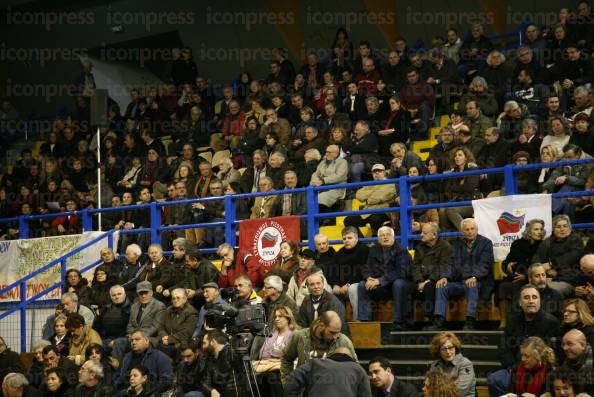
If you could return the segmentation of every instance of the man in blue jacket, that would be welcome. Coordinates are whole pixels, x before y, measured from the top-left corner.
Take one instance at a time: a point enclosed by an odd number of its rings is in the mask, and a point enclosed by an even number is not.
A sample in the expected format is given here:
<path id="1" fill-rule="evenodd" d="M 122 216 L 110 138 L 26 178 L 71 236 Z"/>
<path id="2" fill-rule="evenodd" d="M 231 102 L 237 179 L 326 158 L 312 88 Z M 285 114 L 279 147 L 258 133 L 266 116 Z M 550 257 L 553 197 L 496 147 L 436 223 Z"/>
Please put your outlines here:
<path id="1" fill-rule="evenodd" d="M 148 337 L 140 330 L 135 330 L 130 335 L 130 339 L 131 351 L 124 356 L 122 365 L 115 379 L 115 386 L 120 390 L 125 390 L 129 385 L 129 372 L 132 367 L 136 365 L 142 365 L 147 368 L 151 376 L 153 386 L 155 387 L 158 394 L 165 392 L 171 387 L 174 376 L 173 368 L 170 359 L 161 351 L 151 347 Z"/>
<path id="2" fill-rule="evenodd" d="M 442 329 L 449 299 L 459 296 L 464 295 L 467 303 L 466 323 L 463 330 L 474 330 L 475 318 L 479 295 L 484 299 L 489 297 L 493 289 L 494 282 L 492 272 L 494 260 L 493 247 L 491 240 L 478 234 L 478 228 L 476 222 L 473 218 L 466 218 L 461 223 L 460 228 L 463 236 L 452 243 L 452 253 L 442 272 L 441 277 L 436 284 L 436 298 L 434 324 L 426 329 L 431 330 L 437 330 Z"/>
<path id="3" fill-rule="evenodd" d="M 362 271 L 363 278 L 358 287 L 358 321 L 368 321 L 372 319 L 371 301 L 389 298 L 393 298 L 393 318 L 395 330 L 402 330 L 406 328 L 404 321 L 404 311 L 408 307 L 410 291 L 411 258 L 406 248 L 396 241 L 393 228 L 385 226 L 378 229 L 378 245 L 370 249 L 367 262 Z"/>

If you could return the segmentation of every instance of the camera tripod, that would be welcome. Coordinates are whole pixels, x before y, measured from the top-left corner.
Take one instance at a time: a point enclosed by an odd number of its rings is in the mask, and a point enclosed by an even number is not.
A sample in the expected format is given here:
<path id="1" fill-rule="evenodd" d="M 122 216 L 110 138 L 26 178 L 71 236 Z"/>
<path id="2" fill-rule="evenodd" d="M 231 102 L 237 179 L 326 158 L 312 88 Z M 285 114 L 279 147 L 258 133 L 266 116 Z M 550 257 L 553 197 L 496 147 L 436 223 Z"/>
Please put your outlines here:
<path id="1" fill-rule="evenodd" d="M 245 377 L 245 384 L 250 397 L 261 397 L 260 391 L 258 387 L 256 374 L 251 361 L 249 355 L 245 354 L 239 357 L 241 365 L 240 369 Z M 238 378 L 237 380 L 235 365 L 232 366 L 235 394 L 236 392 L 236 397 L 246 397 L 241 395 L 240 390 L 238 387 Z M 236 361 L 235 352 L 233 352 L 232 360 L 233 364 L 239 363 L 239 361 Z"/>

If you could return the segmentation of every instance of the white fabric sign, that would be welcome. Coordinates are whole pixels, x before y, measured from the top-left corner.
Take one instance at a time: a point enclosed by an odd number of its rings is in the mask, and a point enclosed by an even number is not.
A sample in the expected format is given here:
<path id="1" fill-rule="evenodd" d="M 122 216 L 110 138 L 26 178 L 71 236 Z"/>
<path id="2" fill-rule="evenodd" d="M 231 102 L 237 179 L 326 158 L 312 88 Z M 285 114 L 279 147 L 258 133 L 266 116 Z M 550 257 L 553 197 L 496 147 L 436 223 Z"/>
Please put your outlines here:
<path id="1" fill-rule="evenodd" d="M 90 232 L 82 234 L 31 239 L 4 241 L 0 241 L 0 289 L 4 288 L 54 260 L 68 253 L 103 234 L 102 232 Z M 60 264 L 58 263 L 50 269 L 34 277 L 27 282 L 27 299 L 32 297 L 60 281 Z M 100 249 L 107 247 L 108 239 L 107 237 L 67 259 L 67 269 L 73 268 L 80 269 L 89 265 L 100 259 Z M 17 287 L 0 296 L 0 302 L 20 301 L 20 289 Z M 57 299 L 61 294 L 61 289 L 58 288 L 40 299 Z M 94 272 L 90 271 L 83 275 L 90 281 Z"/>
<path id="2" fill-rule="evenodd" d="M 514 195 L 489 198 L 471 201 L 478 226 L 478 233 L 490 239 L 493 243 L 495 261 L 501 261 L 505 259 L 514 240 L 520 238 L 527 222 L 533 219 L 542 219 L 545 223 L 546 236 L 550 235 L 552 226 L 551 194 L 531 194 L 529 195 Z"/>

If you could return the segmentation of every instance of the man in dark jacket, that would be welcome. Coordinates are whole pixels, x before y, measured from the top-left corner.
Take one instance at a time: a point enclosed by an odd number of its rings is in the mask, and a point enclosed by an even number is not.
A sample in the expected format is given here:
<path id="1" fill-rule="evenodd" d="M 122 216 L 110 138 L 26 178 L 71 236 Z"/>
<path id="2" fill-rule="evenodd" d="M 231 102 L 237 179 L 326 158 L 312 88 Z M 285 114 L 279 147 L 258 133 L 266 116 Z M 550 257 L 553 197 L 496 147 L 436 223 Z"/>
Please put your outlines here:
<path id="1" fill-rule="evenodd" d="M 343 247 L 336 254 L 333 261 L 329 262 L 324 268 L 324 274 L 330 287 L 335 295 L 344 302 L 348 299 L 350 301 L 353 312 L 353 318 L 357 320 L 358 314 L 358 283 L 362 278 L 361 272 L 367 261 L 369 253 L 369 249 L 367 245 L 359 241 L 357 228 L 350 226 L 346 226 L 342 231 Z"/>
<path id="2" fill-rule="evenodd" d="M 560 323 L 558 319 L 551 315 L 545 312 L 540 310 L 540 295 L 538 289 L 534 286 L 530 284 L 526 284 L 520 291 L 520 305 L 522 312 L 510 316 L 499 346 L 500 357 L 500 361 L 504 369 L 494 372 L 489 375 L 487 380 L 490 395 L 494 396 L 506 394 L 510 383 L 510 369 L 516 364 L 520 362 L 520 346 L 525 339 L 531 336 L 537 336 L 543 339 L 546 343 L 550 345 L 554 338 L 558 336 Z"/>
<path id="3" fill-rule="evenodd" d="M 57 368 L 61 369 L 64 373 L 68 384 L 73 388 L 78 382 L 78 375 L 77 377 L 78 368 L 74 362 L 66 357 L 61 356 L 60 352 L 56 346 L 50 345 L 43 348 L 42 352 L 43 360 L 44 365 L 43 372 L 48 369 L 53 368 Z"/>
<path id="4" fill-rule="evenodd" d="M 349 350 L 345 348 L 338 348 L 325 359 L 315 358 L 307 362 L 293 371 L 288 381 L 284 386 L 284 392 L 286 397 L 300 397 L 304 389 L 308 391 L 308 395 L 312 396 L 323 395 L 327 397 L 371 397 L 369 381 L 367 375 L 359 363 L 354 360 Z"/>
<path id="5" fill-rule="evenodd" d="M 126 337 L 126 328 L 128 324 L 131 310 L 131 304 L 126 295 L 125 290 L 121 285 L 115 285 L 110 288 L 110 294 L 111 302 L 104 307 L 100 312 L 93 326 L 94 328 L 111 347 L 115 346 L 115 339 L 119 338 Z M 120 361 L 124 357 L 114 357 Z"/>
<path id="6" fill-rule="evenodd" d="M 0 395 L 3 395 L 3 397 L 41 397 L 43 394 L 38 390 L 32 386 L 30 386 L 28 381 L 22 373 L 18 372 L 9 372 L 6 376 L 1 384 L 2 387 Z"/>
<path id="7" fill-rule="evenodd" d="M 423 307 L 427 317 L 432 318 L 434 309 L 435 299 L 435 286 L 443 271 L 450 257 L 452 250 L 451 246 L 446 240 L 439 238 L 440 229 L 438 225 L 434 223 L 427 223 L 422 226 L 421 235 L 421 242 L 416 246 L 414 260 L 412 270 L 412 275 L 415 286 L 414 296 L 423 298 Z"/>
<path id="8" fill-rule="evenodd" d="M 81 367 L 79 374 L 79 384 L 74 388 L 74 397 L 109 397 L 114 395 L 115 391 L 111 385 L 104 381 L 104 372 L 103 365 L 88 359 Z"/>
<path id="9" fill-rule="evenodd" d="M 458 145 L 454 140 L 455 133 L 449 126 L 441 128 L 439 137 L 440 137 L 439 141 L 436 145 L 432 147 L 429 153 L 429 158 L 432 158 L 441 170 L 447 170 L 451 168 L 452 164 L 450 164 L 450 151 Z"/>
<path id="10" fill-rule="evenodd" d="M 208 342 L 207 351 L 209 358 L 207 362 L 206 372 L 201 385 L 207 396 L 213 396 L 213 391 L 217 391 L 221 397 L 234 397 L 243 395 L 241 391 L 245 391 L 246 379 L 243 371 L 233 371 L 233 364 L 231 358 L 231 347 L 225 334 L 218 330 L 213 330 L 208 332 L 205 343 Z"/>
<path id="11" fill-rule="evenodd" d="M 297 319 L 298 324 L 304 328 L 309 327 L 313 321 L 323 313 L 327 311 L 333 311 L 338 314 L 342 322 L 342 327 L 341 332 L 350 337 L 345 308 L 341 301 L 331 293 L 324 289 L 324 279 L 322 274 L 316 273 L 308 276 L 305 282 L 308 289 L 309 293 L 304 299 L 300 307 Z"/>
<path id="12" fill-rule="evenodd" d="M 378 229 L 378 245 L 370 249 L 367 262 L 362 271 L 363 279 L 358 286 L 358 320 L 365 321 L 371 320 L 372 316 L 370 309 L 372 300 L 385 299 L 394 299 L 393 314 L 394 328 L 401 330 L 405 328 L 403 320 L 405 308 L 408 308 L 408 298 L 410 286 L 410 274 L 412 261 L 409 253 L 395 238 L 394 229 L 385 226 Z"/>
<path id="13" fill-rule="evenodd" d="M 200 307 L 204 304 L 203 286 L 208 283 L 216 283 L 218 278 L 218 271 L 214 265 L 209 260 L 205 259 L 197 248 L 193 247 L 186 251 L 186 261 L 187 265 L 185 273 L 183 287 L 187 291 L 189 301 L 190 300 L 194 307 Z"/>
<path id="14" fill-rule="evenodd" d="M 291 310 L 295 318 L 297 318 L 298 310 L 296 303 L 288 296 L 284 290 L 282 278 L 276 275 L 272 275 L 264 278 L 264 289 L 266 293 L 266 297 L 262 303 L 264 307 L 269 328 L 272 329 L 275 321 L 274 313 L 279 306 L 286 306 Z"/>
<path id="15" fill-rule="evenodd" d="M 206 367 L 206 356 L 200 350 L 200 345 L 196 342 L 185 342 L 180 345 L 179 351 L 181 359 L 176 369 L 176 383 L 178 391 L 186 395 L 189 393 L 199 391 L 201 387 L 201 383 Z"/>
<path id="16" fill-rule="evenodd" d="M 490 127 L 485 130 L 484 137 L 486 143 L 481 149 L 476 159 L 480 168 L 489 168 L 502 167 L 510 162 L 510 146 L 508 143 L 503 137 L 500 130 L 494 127 Z M 488 192 L 500 189 L 503 183 L 503 174 L 488 174 L 485 179 L 481 179 L 481 191 Z"/>
<path id="17" fill-rule="evenodd" d="M 442 272 L 441 277 L 436 283 L 436 299 L 434 324 L 430 329 L 442 329 L 449 299 L 457 296 L 464 295 L 467 302 L 467 308 L 465 330 L 473 330 L 479 296 L 485 298 L 490 296 L 493 288 L 493 282 L 492 267 L 494 262 L 493 247 L 491 240 L 478 234 L 478 229 L 475 219 L 467 218 L 462 221 L 460 226 L 463 237 L 455 241 L 452 245 L 452 254 Z"/>
<path id="18" fill-rule="evenodd" d="M 141 330 L 135 330 L 130 336 L 131 351 L 125 355 L 119 371 L 114 380 L 114 385 L 120 390 L 125 390 L 129 385 L 129 372 L 132 367 L 139 364 L 145 366 L 149 372 L 152 380 L 152 384 L 156 389 L 158 393 L 162 393 L 170 388 L 174 375 L 170 359 L 162 352 L 151 347 L 148 336 Z"/>
<path id="19" fill-rule="evenodd" d="M 20 373 L 24 373 L 25 370 L 18 353 L 12 351 L 6 344 L 4 339 L 0 336 L 0 385 L 7 374 L 16 372 Z"/>
<path id="20" fill-rule="evenodd" d="M 415 386 L 409 383 L 398 380 L 393 373 L 389 359 L 382 357 L 376 357 L 370 360 L 368 370 L 370 381 L 372 385 L 372 393 L 373 397 L 417 397 L 419 394 Z"/>
<path id="21" fill-rule="evenodd" d="M 553 289 L 547 285 L 547 278 L 544 266 L 542 264 L 534 263 L 527 269 L 528 283 L 533 285 L 538 289 L 540 296 L 541 310 L 554 316 L 561 320 L 563 315 L 563 297 L 560 292 Z M 521 313 L 521 307 L 519 306 L 520 300 L 519 290 L 512 299 L 514 303 L 511 310 L 515 313 Z"/>

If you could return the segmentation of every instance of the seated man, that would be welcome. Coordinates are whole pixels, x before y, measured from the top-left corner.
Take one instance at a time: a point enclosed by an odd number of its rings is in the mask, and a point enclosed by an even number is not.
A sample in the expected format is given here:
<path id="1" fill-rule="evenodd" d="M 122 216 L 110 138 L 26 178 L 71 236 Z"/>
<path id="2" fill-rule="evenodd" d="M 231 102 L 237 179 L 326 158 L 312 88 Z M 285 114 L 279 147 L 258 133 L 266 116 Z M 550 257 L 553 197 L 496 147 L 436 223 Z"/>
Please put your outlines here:
<path id="1" fill-rule="evenodd" d="M 409 383 L 397 379 L 392 370 L 390 360 L 384 357 L 379 356 L 370 360 L 368 369 L 369 377 L 372 387 L 372 397 L 415 397 L 419 394 L 415 386 Z"/>
<path id="2" fill-rule="evenodd" d="M 309 327 L 314 319 L 318 318 L 321 314 L 327 311 L 334 311 L 340 316 L 342 323 L 342 327 L 341 332 L 348 336 L 350 335 L 346 318 L 345 308 L 341 301 L 330 292 L 324 289 L 325 281 L 321 274 L 317 273 L 308 276 L 305 282 L 309 292 L 309 295 L 305 297 L 300 307 L 297 319 L 298 324 L 304 328 Z"/>
<path id="3" fill-rule="evenodd" d="M 237 292 L 233 298 L 232 302 L 234 306 L 241 306 L 245 304 L 249 304 L 254 305 L 262 303 L 262 298 L 254 291 L 252 283 L 249 277 L 245 275 L 240 275 L 234 279 L 234 286 Z"/>
<path id="4" fill-rule="evenodd" d="M 85 320 L 85 324 L 92 325 L 95 319 L 95 315 L 92 310 L 85 306 L 79 303 L 77 294 L 73 292 L 67 292 L 62 295 L 61 299 L 61 303 L 64 308 L 64 314 L 75 313 L 82 315 Z"/>
<path id="5" fill-rule="evenodd" d="M 316 263 L 320 268 L 325 269 L 326 265 L 331 263 L 336 253 L 335 249 L 329 244 L 329 240 L 328 236 L 322 233 L 319 233 L 314 236 L 315 253 L 315 257 Z"/>
<path id="6" fill-rule="evenodd" d="M 452 254 L 442 272 L 441 277 L 436 283 L 436 301 L 434 315 L 434 325 L 428 329 L 442 329 L 449 299 L 457 296 L 464 295 L 467 301 L 467 308 L 465 330 L 473 330 L 479 296 L 488 297 L 492 291 L 493 285 L 492 267 L 494 262 L 493 247 L 491 240 L 478 234 L 478 229 L 475 219 L 467 218 L 462 221 L 460 226 L 463 237 L 454 241 L 452 245 Z"/>
<path id="7" fill-rule="evenodd" d="M 346 183 L 348 176 L 348 162 L 343 158 L 339 158 L 340 150 L 339 145 L 329 145 L 326 149 L 326 153 L 324 159 L 319 164 L 311 179 L 310 185 L 317 186 Z M 330 212 L 332 206 L 345 197 L 345 189 L 333 189 L 318 192 L 318 201 L 321 212 Z"/>
<path id="8" fill-rule="evenodd" d="M 434 223 L 426 223 L 422 226 L 420 243 L 416 246 L 412 271 L 412 275 L 415 288 L 413 295 L 415 298 L 422 297 L 423 301 L 423 307 L 426 317 L 432 318 L 434 312 L 436 284 L 442 273 L 451 255 L 452 248 L 448 241 L 439 237 L 440 230 L 438 225 Z"/>
<path id="9" fill-rule="evenodd" d="M 126 295 L 125 290 L 121 285 L 114 285 L 109 290 L 111 301 L 100 312 L 93 326 L 105 342 L 113 348 L 114 342 L 117 338 L 123 338 L 127 337 L 126 328 L 128 324 L 132 305 Z"/>
<path id="10" fill-rule="evenodd" d="M 36 397 L 44 395 L 38 390 L 29 384 L 29 382 L 26 377 L 22 373 L 16 372 L 9 372 L 2 380 L 1 386 L 2 386 L 1 390 L 4 397 Z"/>
<path id="11" fill-rule="evenodd" d="M 157 337 L 154 341 L 154 345 L 159 347 L 159 349 L 170 354 L 174 353 L 176 348 L 182 343 L 189 341 L 196 326 L 198 318 L 198 313 L 194 307 L 188 302 L 188 297 L 186 291 L 180 287 L 171 291 L 171 306 L 167 307 L 164 312 L 162 321 L 157 332 Z"/>
<path id="12" fill-rule="evenodd" d="M 307 248 L 302 250 L 299 256 L 299 266 L 290 278 L 287 289 L 287 294 L 296 304 L 298 308 L 301 305 L 303 300 L 309 293 L 305 281 L 309 275 L 317 273 L 323 276 L 323 271 L 318 267 L 315 253 Z M 328 288 L 326 281 L 325 283 L 325 288 Z"/>
<path id="13" fill-rule="evenodd" d="M 325 266 L 325 275 L 333 293 L 344 302 L 348 299 L 350 301 L 353 312 L 353 319 L 357 319 L 358 315 L 358 283 L 362 277 L 361 272 L 368 259 L 369 249 L 367 245 L 359 241 L 358 235 L 358 231 L 355 227 L 347 226 L 342 231 L 343 247 L 335 254 L 334 259 Z"/>
<path id="14" fill-rule="evenodd" d="M 202 290 L 203 286 L 208 283 L 216 283 L 218 278 L 218 270 L 210 261 L 202 257 L 202 255 L 197 247 L 190 247 L 185 254 L 186 262 L 184 276 L 183 287 L 188 295 L 188 298 L 195 307 L 200 307 L 204 303 Z"/>
<path id="15" fill-rule="evenodd" d="M 198 314 L 198 321 L 195 329 L 192 335 L 192 338 L 195 339 L 199 338 L 202 333 L 204 329 L 205 324 L 206 314 L 212 307 L 219 304 L 226 303 L 220 295 L 219 286 L 214 282 L 211 282 L 204 284 L 202 289 L 205 302 L 201 308 Z"/>
<path id="16" fill-rule="evenodd" d="M 42 353 L 44 368 L 43 367 L 44 372 L 49 369 L 54 368 L 59 368 L 65 373 L 67 381 L 71 386 L 76 386 L 78 378 L 77 377 L 78 367 L 73 361 L 68 358 L 61 355 L 57 347 L 53 345 L 43 347 Z"/>
<path id="17" fill-rule="evenodd" d="M 553 289 L 547 285 L 547 280 L 545 268 L 542 264 L 532 264 L 528 269 L 527 273 L 528 275 L 528 283 L 533 285 L 540 291 L 541 310 L 561 319 L 563 306 L 563 297 L 560 292 Z M 519 313 L 521 309 L 518 304 L 519 302 L 519 292 L 513 298 L 513 302 L 517 302 L 512 309 L 514 313 Z"/>
<path id="18" fill-rule="evenodd" d="M 287 294 L 284 290 L 282 278 L 276 275 L 272 275 L 264 278 L 264 290 L 266 296 L 262 302 L 266 311 L 266 317 L 271 330 L 275 320 L 273 315 L 278 307 L 285 306 L 290 308 L 295 318 L 297 317 L 298 309 L 296 304 Z"/>
<path id="19" fill-rule="evenodd" d="M 522 312 L 510 316 L 499 346 L 500 357 L 500 361 L 504 369 L 497 371 L 489 375 L 487 380 L 489 388 L 489 392 L 491 396 L 500 396 L 507 392 L 510 380 L 510 369 L 520 362 L 520 346 L 525 339 L 531 336 L 538 336 L 546 342 L 550 344 L 550 339 L 558 335 L 560 323 L 558 319 L 551 315 L 541 310 L 540 299 L 540 295 L 537 288 L 530 284 L 526 284 L 521 288 L 519 302 Z"/>
<path id="20" fill-rule="evenodd" d="M 250 219 L 265 218 L 270 217 L 274 215 L 273 211 L 279 196 L 277 195 L 270 195 L 266 196 L 258 196 L 255 200 L 253 205 L 251 211 Z M 259 192 L 268 192 L 273 191 L 273 179 L 267 176 L 263 176 L 259 181 Z"/>
<path id="21" fill-rule="evenodd" d="M 184 395 L 184 397 L 204 397 L 201 391 L 201 381 L 206 370 L 206 355 L 201 352 L 199 343 L 193 341 L 180 344 L 179 350 L 181 359 L 176 369 L 176 381 L 177 391 Z"/>
<path id="22" fill-rule="evenodd" d="M 121 362 L 126 352 L 129 348 L 129 342 L 128 338 L 134 330 L 140 330 L 148 337 L 156 337 L 159 325 L 162 321 L 162 316 L 166 306 L 161 302 L 153 297 L 153 292 L 151 282 L 144 281 L 137 284 L 136 290 L 137 292 L 137 300 L 131 305 L 129 320 L 126 329 L 126 333 L 128 337 L 122 337 L 118 338 L 109 345 L 112 349 L 112 355 Z"/>
<path id="23" fill-rule="evenodd" d="M 392 228 L 385 226 L 378 230 L 378 244 L 370 249 L 367 262 L 362 271 L 363 278 L 358 287 L 358 321 L 368 321 L 372 319 L 371 300 L 393 299 L 393 328 L 399 330 L 405 329 L 404 318 L 404 311 L 408 306 L 407 292 L 409 288 L 411 267 L 412 261 L 409 253 L 400 243 L 395 240 L 395 234 Z"/>
<path id="24" fill-rule="evenodd" d="M 562 349 L 565 357 L 561 367 L 567 368 L 571 372 L 572 378 L 577 382 L 573 385 L 576 393 L 586 393 L 590 395 L 594 392 L 594 370 L 592 362 L 592 347 L 588 345 L 586 337 L 582 331 L 576 329 L 572 329 L 565 334 L 562 339 Z"/>
<path id="25" fill-rule="evenodd" d="M 579 262 L 580 270 L 580 274 L 576 283 L 577 285 L 575 289 L 575 295 L 579 297 L 588 303 L 591 308 L 594 298 L 594 254 L 586 254 L 581 258 Z"/>
<path id="26" fill-rule="evenodd" d="M 81 367 L 78 378 L 79 383 L 74 390 L 74 396 L 94 396 L 99 397 L 103 396 L 106 397 L 115 394 L 113 386 L 104 380 L 104 371 L 103 364 L 88 359 Z"/>
<path id="27" fill-rule="evenodd" d="M 171 361 L 164 353 L 159 350 L 152 348 L 148 337 L 142 330 L 135 330 L 130 335 L 130 339 L 131 351 L 124 356 L 122 363 L 118 372 L 114 379 L 114 385 L 119 390 L 126 390 L 129 386 L 129 372 L 132 367 L 138 363 L 146 367 L 150 374 L 152 383 L 158 393 L 162 393 L 170 388 L 174 377 Z"/>
<path id="28" fill-rule="evenodd" d="M 357 190 L 355 198 L 363 203 L 362 209 L 388 208 L 393 201 L 396 194 L 395 186 L 392 182 L 388 184 L 364 186 Z M 375 214 L 355 215 L 347 216 L 344 220 L 344 225 L 347 226 L 361 227 L 369 224 L 372 230 L 372 234 L 376 235 L 378 229 L 390 219 L 387 213 L 377 213 Z M 371 170 L 372 172 L 373 180 L 377 181 L 386 179 L 386 170 L 384 164 L 374 164 Z"/>
<path id="29" fill-rule="evenodd" d="M 250 279 L 255 287 L 260 287 L 262 284 L 260 278 L 260 265 L 256 257 L 248 253 L 241 254 L 237 251 L 228 242 L 220 245 L 217 251 L 217 255 L 220 257 L 222 262 L 217 284 L 222 288 L 233 286 L 236 277 L 242 274 L 247 275 Z"/>

